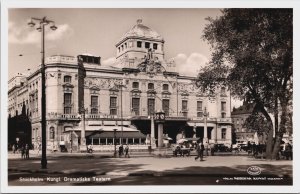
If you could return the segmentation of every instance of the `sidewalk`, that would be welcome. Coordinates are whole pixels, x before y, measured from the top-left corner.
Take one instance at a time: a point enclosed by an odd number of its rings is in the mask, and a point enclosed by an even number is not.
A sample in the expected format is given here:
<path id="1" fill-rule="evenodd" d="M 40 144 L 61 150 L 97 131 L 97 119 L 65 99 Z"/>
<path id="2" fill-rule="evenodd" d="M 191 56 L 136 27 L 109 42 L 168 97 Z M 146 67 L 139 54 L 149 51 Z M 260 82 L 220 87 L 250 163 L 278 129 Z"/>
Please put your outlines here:
<path id="1" fill-rule="evenodd" d="M 89 157 L 84 156 L 84 153 L 68 155 L 54 154 L 48 156 L 48 169 L 40 169 L 40 158 L 35 157 L 28 160 L 20 159 L 9 159 L 8 164 L 8 172 L 15 172 L 41 173 L 52 174 L 77 175 L 93 176 L 98 175 L 123 176 L 179 176 L 186 175 L 193 176 L 236 175 L 247 175 L 247 169 L 251 166 L 258 166 L 261 170 L 263 175 L 269 175 L 281 177 L 292 177 L 292 161 L 283 160 L 279 161 L 270 161 L 255 159 L 245 156 L 213 156 L 205 157 L 203 162 L 195 161 L 193 157 L 164 158 L 146 157 L 116 158 L 112 158 L 105 155 L 98 154 L 88 155 Z"/>

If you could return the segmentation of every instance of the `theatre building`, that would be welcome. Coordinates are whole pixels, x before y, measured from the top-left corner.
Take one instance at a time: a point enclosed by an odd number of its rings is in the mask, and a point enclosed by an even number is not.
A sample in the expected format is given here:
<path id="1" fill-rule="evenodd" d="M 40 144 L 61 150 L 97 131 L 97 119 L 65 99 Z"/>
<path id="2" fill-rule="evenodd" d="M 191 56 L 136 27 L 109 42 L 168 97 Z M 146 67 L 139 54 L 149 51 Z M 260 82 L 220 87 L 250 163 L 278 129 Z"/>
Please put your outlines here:
<path id="1" fill-rule="evenodd" d="M 110 149 L 114 143 L 127 143 L 138 148 L 143 148 L 148 146 L 150 142 L 151 126 L 155 129 L 155 136 L 157 140 L 157 125 L 151 121 L 156 110 L 163 110 L 165 114 L 165 122 L 163 127 L 165 138 L 170 140 L 170 143 L 175 143 L 177 139 L 184 137 L 206 138 L 211 143 L 226 143 L 231 144 L 231 136 L 230 93 L 224 88 L 219 88 L 215 96 L 207 97 L 195 84 L 196 77 L 186 76 L 177 71 L 175 61 L 164 59 L 164 39 L 155 31 L 143 24 L 139 19 L 136 24 L 116 42 L 116 63 L 111 66 L 102 66 L 100 57 L 87 54 L 81 54 L 77 56 L 56 55 L 46 58 L 46 120 L 47 142 L 48 148 L 64 146 L 69 150 L 77 150 L 79 145 L 93 144 L 95 149 L 105 150 Z M 20 74 L 9 81 L 9 93 L 8 114 L 13 117 L 25 105 L 30 117 L 32 125 L 32 144 L 41 141 L 41 75 L 38 68 L 25 74 Z"/>

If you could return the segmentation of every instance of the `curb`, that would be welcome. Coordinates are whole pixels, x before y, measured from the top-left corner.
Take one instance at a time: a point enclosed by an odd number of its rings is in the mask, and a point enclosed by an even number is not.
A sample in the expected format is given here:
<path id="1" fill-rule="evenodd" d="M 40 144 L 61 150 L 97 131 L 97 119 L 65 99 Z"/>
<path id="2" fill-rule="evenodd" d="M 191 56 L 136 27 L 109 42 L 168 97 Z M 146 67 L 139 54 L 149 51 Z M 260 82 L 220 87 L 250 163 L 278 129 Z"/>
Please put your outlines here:
<path id="1" fill-rule="evenodd" d="M 90 170 L 81 171 L 75 170 L 64 170 L 60 172 L 58 171 L 48 171 L 47 169 L 39 170 L 20 169 L 9 168 L 8 171 L 15 172 L 20 172 L 35 173 L 42 174 L 40 173 L 53 174 L 75 175 L 84 175 L 91 176 L 100 175 L 121 176 L 125 177 L 127 176 L 134 177 L 138 176 L 149 177 L 174 177 L 178 176 L 187 177 L 185 176 L 194 177 L 213 177 L 217 178 L 222 177 L 230 177 L 249 176 L 246 174 L 239 173 L 233 174 L 217 174 L 213 173 L 209 174 L 203 173 L 189 173 L 175 172 L 177 173 L 171 172 L 159 172 L 155 171 L 137 172 L 113 172 L 115 171 L 107 172 L 103 171 L 97 172 Z M 271 177 L 273 177 L 292 178 L 290 175 L 286 174 L 272 175 L 274 174 L 262 174 L 262 176 Z"/>

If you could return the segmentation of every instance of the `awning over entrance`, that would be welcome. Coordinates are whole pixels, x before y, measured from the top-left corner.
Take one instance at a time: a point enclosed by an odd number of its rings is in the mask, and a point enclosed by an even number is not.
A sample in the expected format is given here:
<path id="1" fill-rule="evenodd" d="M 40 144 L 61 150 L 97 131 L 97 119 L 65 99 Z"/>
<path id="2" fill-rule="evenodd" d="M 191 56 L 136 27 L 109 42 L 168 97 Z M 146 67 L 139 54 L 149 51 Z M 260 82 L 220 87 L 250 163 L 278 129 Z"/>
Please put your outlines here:
<path id="1" fill-rule="evenodd" d="M 104 132 L 99 131 L 93 133 L 86 137 L 91 138 L 122 138 L 120 137 L 127 138 L 146 138 L 146 136 L 140 132 L 138 131 L 123 131 L 123 136 L 121 131 L 117 131 L 115 134 L 113 131 L 102 131 Z"/>
<path id="2" fill-rule="evenodd" d="M 122 126 L 86 126 L 85 129 L 86 132 L 91 131 L 109 131 L 113 132 L 115 128 L 116 130 L 117 128 L 117 131 L 129 132 L 136 131 L 140 131 L 138 130 L 132 126 L 133 127 L 126 126 L 120 127 Z M 82 129 L 82 127 L 78 127 L 74 128 L 74 131 L 81 131 Z"/>

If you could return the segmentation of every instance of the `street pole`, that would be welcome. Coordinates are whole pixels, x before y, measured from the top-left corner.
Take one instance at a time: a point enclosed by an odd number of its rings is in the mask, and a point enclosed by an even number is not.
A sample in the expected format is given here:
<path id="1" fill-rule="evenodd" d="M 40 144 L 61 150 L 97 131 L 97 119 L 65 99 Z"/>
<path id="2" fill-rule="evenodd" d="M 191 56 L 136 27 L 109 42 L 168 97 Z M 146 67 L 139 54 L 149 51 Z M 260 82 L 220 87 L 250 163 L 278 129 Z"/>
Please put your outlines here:
<path id="1" fill-rule="evenodd" d="M 45 25 L 47 25 L 50 23 L 54 24 L 50 27 L 52 30 L 56 30 L 57 28 L 54 23 L 53 21 L 49 20 L 48 21 L 45 16 L 41 19 L 37 18 L 31 18 L 31 21 L 27 24 L 31 27 L 35 27 L 35 23 L 33 21 L 33 20 L 38 21 L 41 25 L 36 29 L 41 32 L 41 125 L 42 131 L 41 129 L 42 135 L 42 149 L 41 168 L 46 170 L 47 166 L 46 149 L 46 122 L 46 93 L 45 95 L 46 89 L 45 69 Z"/>
<path id="2" fill-rule="evenodd" d="M 86 110 L 84 106 L 84 102 L 83 102 L 81 110 L 83 124 L 81 132 L 81 150 L 85 150 L 86 143 L 85 132 L 86 129 L 84 128 L 86 128 L 85 123 L 85 114 Z"/>
<path id="3" fill-rule="evenodd" d="M 123 144 L 123 112 L 122 99 L 122 95 L 123 85 L 121 85 L 121 144 Z"/>
<path id="4" fill-rule="evenodd" d="M 205 106 L 204 115 L 204 133 L 203 144 L 206 144 L 208 139 L 207 136 L 207 115 L 208 117 L 207 111 Z"/>
<path id="5" fill-rule="evenodd" d="M 151 113 L 151 129 L 150 144 L 151 147 L 149 148 L 152 149 L 152 147 L 154 147 L 153 148 L 157 146 L 153 146 L 152 145 L 155 145 L 155 128 L 154 117 L 154 113 Z"/>
<path id="6" fill-rule="evenodd" d="M 117 155 L 116 146 L 116 133 L 117 129 L 113 129 L 114 133 L 114 157 L 118 156 Z"/>
<path id="7" fill-rule="evenodd" d="M 44 25 L 45 24 L 41 23 L 42 31 L 42 46 L 41 44 L 42 49 L 41 53 L 42 55 L 41 68 L 42 78 L 41 82 L 42 92 L 41 100 L 42 116 L 42 156 L 41 163 L 42 169 L 46 169 L 47 167 L 46 148 L 47 144 L 46 146 L 46 101 L 45 86 L 46 82 L 45 77 L 45 66 L 44 62 L 45 54 L 45 30 Z"/>

